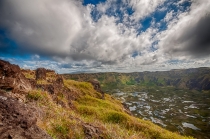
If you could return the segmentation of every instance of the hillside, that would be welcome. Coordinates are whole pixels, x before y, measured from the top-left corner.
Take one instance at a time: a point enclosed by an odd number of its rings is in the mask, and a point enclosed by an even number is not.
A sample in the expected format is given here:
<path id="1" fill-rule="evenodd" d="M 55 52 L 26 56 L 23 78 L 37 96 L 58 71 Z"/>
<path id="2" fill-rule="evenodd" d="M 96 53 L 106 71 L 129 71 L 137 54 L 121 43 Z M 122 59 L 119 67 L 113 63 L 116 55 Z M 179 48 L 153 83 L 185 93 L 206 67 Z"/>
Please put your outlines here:
<path id="1" fill-rule="evenodd" d="M 149 72 L 145 72 L 123 73 L 94 73 L 68 74 L 64 74 L 65 79 L 71 79 L 81 81 L 87 81 L 91 79 L 98 79 L 100 82 L 103 90 L 109 92 L 115 90 L 113 89 L 118 89 L 128 91 L 132 91 L 139 90 L 147 88 L 156 87 L 173 87 L 181 89 L 185 89 L 206 90 L 210 90 L 210 68 L 196 68 L 194 69 L 185 69 L 175 70 L 165 71 Z"/>
<path id="2" fill-rule="evenodd" d="M 100 89 L 97 84 L 85 82 L 79 82 L 71 80 L 65 80 L 59 75 L 54 72 L 54 71 L 41 68 L 35 71 L 29 70 L 21 70 L 17 65 L 13 65 L 5 61 L 0 60 L 0 114 L 1 118 L 0 125 L 0 139 L 35 139 L 39 138 L 48 139 L 52 138 L 57 139 L 80 139 L 84 138 L 89 139 L 95 138 L 114 139 L 120 138 L 133 139 L 148 139 L 152 138 L 167 139 L 187 139 L 192 137 L 185 137 L 175 133 L 166 130 L 150 122 L 132 116 L 128 110 L 121 104 L 121 102 L 113 98 L 107 94 L 103 95 L 102 93 L 96 91 L 95 89 Z"/>

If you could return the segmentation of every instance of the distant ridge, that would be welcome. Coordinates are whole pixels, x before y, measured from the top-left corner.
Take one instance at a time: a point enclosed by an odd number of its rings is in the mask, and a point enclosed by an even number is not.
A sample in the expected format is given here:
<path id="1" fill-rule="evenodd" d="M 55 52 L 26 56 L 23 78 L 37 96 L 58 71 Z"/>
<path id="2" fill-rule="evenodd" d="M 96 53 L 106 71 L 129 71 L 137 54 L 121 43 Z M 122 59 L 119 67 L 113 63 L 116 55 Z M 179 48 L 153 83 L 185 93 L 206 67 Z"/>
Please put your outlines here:
<path id="1" fill-rule="evenodd" d="M 114 72 L 94 73 L 90 73 L 68 74 L 63 74 L 63 76 L 67 79 L 71 79 L 79 81 L 87 81 L 93 78 L 95 78 L 100 81 L 102 85 L 102 89 L 106 90 L 121 89 L 134 86 L 139 87 L 145 87 L 158 86 L 162 87 L 165 86 L 165 87 L 169 86 L 178 88 L 183 89 L 187 89 L 206 90 L 210 90 L 210 68 L 208 67 L 199 67 L 201 68 L 180 69 L 173 69 L 169 71 L 148 71 L 140 72 L 122 73 Z"/>

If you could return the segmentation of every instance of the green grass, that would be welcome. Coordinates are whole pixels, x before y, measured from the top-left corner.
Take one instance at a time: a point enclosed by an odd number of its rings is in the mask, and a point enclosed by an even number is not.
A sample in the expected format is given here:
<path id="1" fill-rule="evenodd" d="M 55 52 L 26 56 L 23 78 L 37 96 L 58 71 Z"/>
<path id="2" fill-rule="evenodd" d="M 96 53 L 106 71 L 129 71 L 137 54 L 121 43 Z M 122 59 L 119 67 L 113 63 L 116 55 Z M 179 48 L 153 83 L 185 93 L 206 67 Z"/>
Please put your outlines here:
<path id="1" fill-rule="evenodd" d="M 126 114 L 120 112 L 114 111 L 109 111 L 107 112 L 106 112 L 103 118 L 104 121 L 106 122 L 120 124 L 126 123 L 127 120 L 128 122 L 129 118 Z"/>
<path id="2" fill-rule="evenodd" d="M 23 72 L 24 76 L 29 79 L 35 79 L 35 76 L 33 72 Z"/>
<path id="3" fill-rule="evenodd" d="M 45 80 L 37 80 L 36 83 L 39 84 L 51 84 Z"/>
<path id="4" fill-rule="evenodd" d="M 85 138 L 83 124 L 89 124 L 99 128 L 101 133 L 101 136 L 106 139 L 149 139 L 153 138 L 160 139 L 190 139 L 190 137 L 184 137 L 166 130 L 156 125 L 151 122 L 140 119 L 127 114 L 120 101 L 117 100 L 106 94 L 105 99 L 101 99 L 101 94 L 95 91 L 90 83 L 73 81 L 71 80 L 65 80 L 64 83 L 69 90 L 70 95 L 75 97 L 74 101 L 70 101 L 75 108 L 63 107 L 57 104 L 50 94 L 39 90 L 35 90 L 31 91 L 27 94 L 27 99 L 26 103 L 35 102 L 36 106 L 43 111 L 38 118 L 37 125 L 44 130 L 55 139 L 59 139 L 76 138 L 81 139 Z M 68 100 L 62 92 L 59 92 L 56 97 L 64 102 L 68 105 Z"/>
<path id="5" fill-rule="evenodd" d="M 75 106 L 76 106 L 78 111 L 81 115 L 83 117 L 89 120 L 90 121 L 94 121 L 94 119 L 98 119 L 104 124 L 115 124 L 119 125 L 122 130 L 124 130 L 128 133 L 135 133 L 140 134 L 141 137 L 148 138 L 172 139 L 178 139 L 185 138 L 187 139 L 189 137 L 183 137 L 175 133 L 170 132 L 156 125 L 151 122 L 142 120 L 131 116 L 127 114 L 123 111 L 122 105 L 117 101 L 106 95 L 105 100 L 100 100 L 96 98 L 93 98 L 89 96 L 85 96 L 81 98 L 75 102 Z"/>
<path id="6" fill-rule="evenodd" d="M 45 94 L 40 90 L 33 90 L 29 92 L 26 97 L 31 100 L 35 100 L 36 101 L 45 99 L 44 98 Z"/>

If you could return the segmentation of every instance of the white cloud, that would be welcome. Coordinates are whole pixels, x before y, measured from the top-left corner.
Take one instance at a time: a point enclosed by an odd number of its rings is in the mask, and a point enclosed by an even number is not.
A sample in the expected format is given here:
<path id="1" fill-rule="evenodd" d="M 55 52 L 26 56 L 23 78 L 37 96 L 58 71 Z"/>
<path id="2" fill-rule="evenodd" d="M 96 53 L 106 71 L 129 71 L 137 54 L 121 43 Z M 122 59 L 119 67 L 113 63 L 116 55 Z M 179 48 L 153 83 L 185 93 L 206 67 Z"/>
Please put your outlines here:
<path id="1" fill-rule="evenodd" d="M 33 58 L 31 59 L 36 60 L 40 59 L 40 56 L 36 54 L 31 57 Z"/>
<path id="2" fill-rule="evenodd" d="M 166 1 L 164 0 L 130 0 L 130 3 L 129 4 L 135 11 L 131 18 L 136 21 L 138 21 L 143 18 L 149 15 L 155 11 L 156 9 L 157 11 L 157 7 L 161 5 Z"/>
<path id="3" fill-rule="evenodd" d="M 167 13 L 164 19 L 165 22 L 169 22 L 172 18 L 173 20 L 173 11 L 171 11 Z"/>
<path id="4" fill-rule="evenodd" d="M 84 8 L 80 2 L 63 0 L 59 2 L 55 0 L 31 1 L 26 0 L 16 1 L 11 1 L 9 0 L 4 2 L 1 12 L 4 13 L 2 17 L 1 25 L 5 25 L 9 30 L 11 37 L 21 46 L 24 51 L 28 51 L 34 53 L 51 57 L 55 59 L 62 59 L 66 61 L 70 61 L 74 60 L 79 61 L 85 60 L 102 62 L 102 64 L 109 64 L 120 63 L 129 58 L 128 55 L 132 55 L 133 51 L 142 51 L 143 48 L 148 48 L 151 44 L 151 39 L 152 29 L 138 36 L 134 27 L 128 27 L 123 24 L 116 24 L 117 17 L 103 15 L 96 23 L 91 18 L 90 12 L 93 7 L 91 4 Z M 8 16 L 7 9 L 12 9 L 13 16 Z M 37 5 L 35 9 L 34 5 Z"/>

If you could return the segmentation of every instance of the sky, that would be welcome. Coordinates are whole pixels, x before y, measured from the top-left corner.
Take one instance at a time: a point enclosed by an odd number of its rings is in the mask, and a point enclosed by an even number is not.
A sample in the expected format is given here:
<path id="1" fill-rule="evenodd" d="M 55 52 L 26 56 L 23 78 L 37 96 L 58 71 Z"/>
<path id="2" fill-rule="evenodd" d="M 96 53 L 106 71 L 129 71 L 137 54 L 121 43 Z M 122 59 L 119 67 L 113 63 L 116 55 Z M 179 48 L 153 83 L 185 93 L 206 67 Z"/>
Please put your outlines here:
<path id="1" fill-rule="evenodd" d="M 18 64 L 21 68 L 30 69 L 34 69 L 41 67 L 52 69 L 59 73 L 92 72 L 128 72 L 157 71 L 203 67 L 210 67 L 210 0 L 58 0 L 0 0 L 0 59 L 8 61 L 14 64 Z"/>

